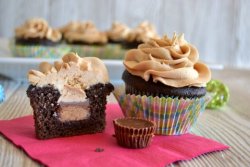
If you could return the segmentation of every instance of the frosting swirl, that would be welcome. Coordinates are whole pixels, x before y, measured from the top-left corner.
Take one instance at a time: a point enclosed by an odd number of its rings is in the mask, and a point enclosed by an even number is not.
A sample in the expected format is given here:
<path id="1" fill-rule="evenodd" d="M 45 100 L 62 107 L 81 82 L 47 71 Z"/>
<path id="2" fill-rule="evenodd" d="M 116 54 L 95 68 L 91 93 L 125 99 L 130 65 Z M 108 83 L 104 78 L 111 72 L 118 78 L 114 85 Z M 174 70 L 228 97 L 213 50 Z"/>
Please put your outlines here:
<path id="1" fill-rule="evenodd" d="M 146 21 L 145 21 L 141 23 L 135 28 L 128 33 L 126 40 L 129 42 L 146 42 L 150 40 L 152 38 L 158 38 L 158 37 L 155 27 L 153 25 Z"/>
<path id="2" fill-rule="evenodd" d="M 39 67 L 39 71 L 35 70 L 30 70 L 28 74 L 28 79 L 31 85 L 35 85 L 41 87 L 48 85 L 52 85 L 60 91 L 61 95 L 59 101 L 66 102 L 78 101 L 80 100 L 84 101 L 86 96 L 85 89 L 89 88 L 92 85 L 99 83 L 105 83 L 109 82 L 108 72 L 103 62 L 99 58 L 93 57 L 88 57 L 80 58 L 77 54 L 73 53 L 69 53 L 62 57 L 62 61 L 58 61 L 54 62 L 54 65 L 50 64 L 46 62 L 41 63 Z"/>
<path id="3" fill-rule="evenodd" d="M 211 73 L 209 68 L 204 64 L 198 61 L 199 57 L 198 51 L 195 47 L 188 43 L 184 39 L 184 35 L 177 36 L 175 33 L 172 39 L 169 39 L 166 35 L 161 39 L 152 39 L 146 43 L 139 45 L 137 49 L 133 49 L 128 51 L 125 56 L 124 64 L 129 73 L 133 75 L 140 76 L 147 82 L 151 76 L 154 82 L 160 82 L 166 85 L 174 87 L 178 87 L 191 86 L 201 87 L 205 86 L 207 82 L 211 79 Z"/>
<path id="4" fill-rule="evenodd" d="M 99 58 L 93 57 L 88 57 L 80 58 L 77 54 L 73 53 L 68 53 L 62 57 L 62 62 L 56 61 L 53 65 L 46 62 L 41 63 L 39 67 L 40 71 L 34 70 L 30 70 L 28 74 L 28 78 L 30 83 L 34 85 L 41 86 L 47 85 L 49 84 L 58 86 L 63 83 L 74 87 L 78 87 L 83 89 L 98 82 L 105 83 L 109 81 L 108 74 L 107 70 L 104 64 Z"/>
<path id="5" fill-rule="evenodd" d="M 15 37 L 21 39 L 26 39 L 35 38 L 46 39 L 50 40 L 54 42 L 60 41 L 62 37 L 61 33 L 57 30 L 51 28 L 45 20 L 40 18 L 35 18 L 33 19 L 27 20 L 24 24 L 19 27 L 15 29 Z"/>
<path id="6" fill-rule="evenodd" d="M 121 41 L 125 40 L 127 36 L 130 31 L 130 28 L 123 24 L 122 23 L 114 22 L 112 25 L 111 29 L 108 32 L 107 30 L 107 34 L 109 38 L 110 39 L 114 41 Z"/>
<path id="7" fill-rule="evenodd" d="M 86 43 L 91 44 L 97 43 L 104 44 L 107 42 L 107 37 L 106 33 L 98 31 L 98 30 L 92 22 L 70 22 L 70 23 L 63 27 L 62 27 L 60 31 L 63 33 L 64 37 L 67 41 L 71 43 L 76 42 L 82 42 Z"/>

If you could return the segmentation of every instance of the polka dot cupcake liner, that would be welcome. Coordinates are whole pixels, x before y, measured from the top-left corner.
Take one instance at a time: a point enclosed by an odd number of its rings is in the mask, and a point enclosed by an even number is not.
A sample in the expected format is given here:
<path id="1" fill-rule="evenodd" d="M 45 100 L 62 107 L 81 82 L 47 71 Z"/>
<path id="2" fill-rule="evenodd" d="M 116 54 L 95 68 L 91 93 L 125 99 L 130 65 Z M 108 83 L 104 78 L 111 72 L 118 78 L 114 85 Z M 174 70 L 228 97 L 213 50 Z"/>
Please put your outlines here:
<path id="1" fill-rule="evenodd" d="M 40 58 L 60 58 L 67 53 L 70 52 L 71 48 L 63 44 L 62 44 L 55 46 L 51 46 L 33 45 L 16 45 L 14 41 L 15 40 L 12 40 L 9 45 L 10 47 L 10 49 L 13 55 L 17 57 L 21 57 Z"/>
<path id="2" fill-rule="evenodd" d="M 73 45 L 68 45 L 71 49 L 72 52 L 76 52 L 81 57 L 97 57 L 103 59 L 124 59 L 124 54 L 125 56 L 126 49 L 123 49 L 120 44 L 107 44 L 102 46 L 94 45 L 75 45 L 71 44 Z"/>

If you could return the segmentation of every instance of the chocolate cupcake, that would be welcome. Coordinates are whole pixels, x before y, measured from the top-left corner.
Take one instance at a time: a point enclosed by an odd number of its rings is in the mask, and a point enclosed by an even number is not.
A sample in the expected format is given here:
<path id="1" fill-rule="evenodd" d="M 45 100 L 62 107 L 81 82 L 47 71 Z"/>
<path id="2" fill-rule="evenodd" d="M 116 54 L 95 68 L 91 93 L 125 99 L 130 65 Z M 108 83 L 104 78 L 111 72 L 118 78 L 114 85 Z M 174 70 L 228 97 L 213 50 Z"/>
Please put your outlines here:
<path id="1" fill-rule="evenodd" d="M 128 35 L 130 31 L 131 31 L 129 27 L 124 24 L 118 22 L 114 22 L 112 25 L 112 27 L 107 31 L 107 35 L 110 43 L 115 43 L 122 44 L 124 42 Z"/>
<path id="2" fill-rule="evenodd" d="M 117 143 L 121 146 L 129 148 L 144 148 L 148 146 L 151 142 L 152 137 L 154 136 L 155 124 L 154 122 L 143 119 L 133 118 L 118 118 L 113 121 L 114 126 L 115 130 L 115 136 L 117 140 Z"/>
<path id="3" fill-rule="evenodd" d="M 60 29 L 60 30 L 63 34 L 63 38 L 65 39 L 67 43 L 71 44 L 88 45 L 103 45 L 107 43 L 107 37 L 106 33 L 102 32 L 100 32 L 92 22 L 70 22 L 70 23 Z"/>
<path id="4" fill-rule="evenodd" d="M 152 38 L 158 38 L 158 35 L 154 26 L 148 22 L 146 21 L 145 21 L 141 23 L 136 27 L 130 31 L 126 37 L 124 44 L 123 44 L 126 49 L 130 49 L 137 48 L 138 45 L 149 41 Z"/>
<path id="5" fill-rule="evenodd" d="M 108 33 L 99 31 L 92 22 L 70 22 L 70 23 L 60 29 L 63 35 L 64 40 L 66 41 L 72 52 L 76 52 L 82 57 L 86 56 L 87 57 L 97 57 L 103 59 L 119 59 L 123 58 L 124 54 L 124 51 L 122 50 L 120 45 L 116 45 L 108 44 L 108 39 L 107 34 Z"/>
<path id="6" fill-rule="evenodd" d="M 35 18 L 27 21 L 22 25 L 19 27 L 15 29 L 15 40 L 10 42 L 10 47 L 14 55 L 20 57 L 27 57 L 48 58 L 58 58 L 58 55 L 63 55 L 69 51 L 69 48 L 64 46 L 59 45 L 61 42 L 62 36 L 61 32 L 57 30 L 50 27 L 46 21 L 46 20 L 39 18 Z"/>
<path id="7" fill-rule="evenodd" d="M 125 94 L 120 96 L 119 100 L 125 116 L 144 118 L 156 122 L 156 134 L 169 135 L 175 135 L 187 133 L 207 104 L 209 99 L 206 95 L 206 84 L 211 78 L 211 73 L 208 67 L 204 64 L 198 61 L 199 55 L 197 49 L 192 45 L 185 41 L 183 35 L 177 36 L 175 33 L 172 39 L 170 39 L 166 36 L 161 39 L 152 39 L 146 43 L 139 45 L 137 49 L 129 50 L 125 56 L 124 64 L 126 69 L 123 74 L 123 79 L 125 83 Z"/>
<path id="8" fill-rule="evenodd" d="M 35 18 L 27 21 L 22 25 L 19 27 L 15 29 L 15 40 L 16 44 L 25 45 L 46 45 L 50 46 L 52 45 L 56 45 L 60 42 L 62 38 L 62 34 L 57 30 L 50 27 L 49 26 L 46 20 L 39 18 Z"/>
<path id="9" fill-rule="evenodd" d="M 30 99 L 30 103 L 33 110 L 33 115 L 35 122 L 35 130 L 37 138 L 44 139 L 85 134 L 102 132 L 105 128 L 106 121 L 105 119 L 106 97 L 114 88 L 112 84 L 109 81 L 108 73 L 106 67 L 100 59 L 93 57 L 80 58 L 75 53 L 69 53 L 63 57 L 61 62 L 56 62 L 52 65 L 46 62 L 40 64 L 40 71 L 30 70 L 28 74 L 30 85 L 27 90 L 27 94 Z"/>

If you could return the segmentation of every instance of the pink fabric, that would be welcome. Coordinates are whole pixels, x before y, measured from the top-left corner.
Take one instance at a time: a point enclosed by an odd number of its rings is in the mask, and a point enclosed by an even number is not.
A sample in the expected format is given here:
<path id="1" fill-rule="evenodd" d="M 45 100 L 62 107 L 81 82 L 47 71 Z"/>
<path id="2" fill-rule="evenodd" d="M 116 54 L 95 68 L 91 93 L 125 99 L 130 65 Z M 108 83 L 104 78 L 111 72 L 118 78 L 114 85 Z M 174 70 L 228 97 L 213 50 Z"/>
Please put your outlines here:
<path id="1" fill-rule="evenodd" d="M 113 127 L 112 120 L 118 117 L 122 117 L 122 112 L 117 104 L 109 104 L 107 107 L 107 126 L 105 132 L 97 134 L 76 136 L 72 137 L 58 138 L 46 140 L 39 140 L 35 138 L 34 131 L 33 120 L 32 115 L 11 120 L 4 120 L 0 121 L 0 133 L 17 146 L 21 148 L 33 159 L 47 166 L 59 166 L 63 167 L 72 166 L 100 166 L 104 167 L 109 166 L 117 166 L 126 167 L 130 166 L 145 167 L 164 166 L 179 160 L 188 160 L 205 153 L 226 149 L 229 147 L 215 141 L 198 136 L 190 134 L 179 136 L 155 136 L 150 146 L 143 149 L 128 149 L 117 146 L 116 139 L 112 136 L 114 132 Z M 103 148 L 104 152 L 95 152 L 95 148 Z"/>

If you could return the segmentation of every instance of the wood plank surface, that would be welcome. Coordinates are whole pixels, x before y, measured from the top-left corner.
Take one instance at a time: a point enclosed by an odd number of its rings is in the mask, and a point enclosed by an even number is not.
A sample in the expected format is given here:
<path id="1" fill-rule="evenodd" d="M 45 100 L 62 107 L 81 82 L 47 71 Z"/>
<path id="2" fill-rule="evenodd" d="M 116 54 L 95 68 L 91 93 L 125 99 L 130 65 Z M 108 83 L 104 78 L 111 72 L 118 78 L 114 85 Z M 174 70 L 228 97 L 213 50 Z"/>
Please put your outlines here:
<path id="1" fill-rule="evenodd" d="M 228 104 L 222 108 L 217 110 L 207 110 L 202 114 L 193 128 L 192 133 L 212 139 L 230 146 L 229 150 L 222 151 L 206 154 L 193 159 L 189 161 L 183 161 L 172 164 L 169 166 L 181 166 L 185 167 L 202 166 L 235 166 L 246 167 L 250 166 L 250 113 L 249 111 L 250 105 L 249 101 L 250 97 L 250 91 L 248 88 L 250 81 L 250 70 L 226 69 L 225 70 L 213 71 L 213 78 L 221 80 L 229 87 L 230 93 L 230 99 Z M 0 104 L 0 119 L 11 119 L 26 115 L 33 113 L 32 112 L 28 99 L 25 94 L 27 88 L 27 84 L 0 78 L 0 83 L 3 84 L 6 90 L 7 98 L 4 103 Z M 7 166 L 18 167 L 23 166 L 27 167 L 32 166 L 39 166 L 39 164 L 32 160 L 24 154 L 24 152 L 14 146 L 0 135 L 0 166 Z M 116 102 L 114 96 L 109 97 L 109 102 Z"/>

